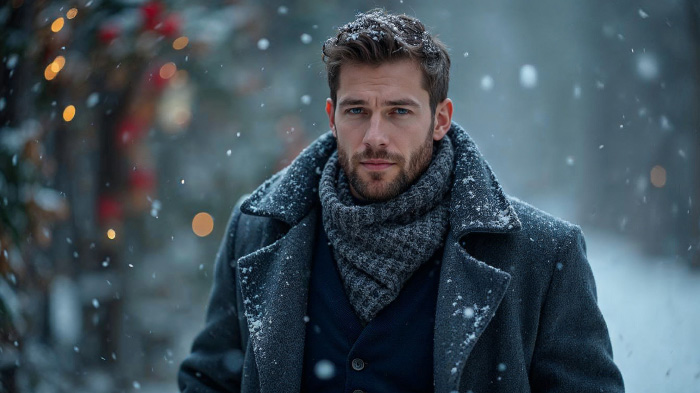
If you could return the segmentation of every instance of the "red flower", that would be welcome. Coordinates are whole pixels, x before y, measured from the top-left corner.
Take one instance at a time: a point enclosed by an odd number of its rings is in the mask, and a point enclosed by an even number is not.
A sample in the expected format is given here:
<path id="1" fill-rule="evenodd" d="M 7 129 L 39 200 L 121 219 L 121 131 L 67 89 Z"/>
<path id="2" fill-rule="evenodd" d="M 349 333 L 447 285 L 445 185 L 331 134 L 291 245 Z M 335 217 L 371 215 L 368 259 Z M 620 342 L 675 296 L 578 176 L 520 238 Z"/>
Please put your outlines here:
<path id="1" fill-rule="evenodd" d="M 149 30 L 154 30 L 161 19 L 161 15 L 164 9 L 163 4 L 157 1 L 151 1 L 146 3 L 141 6 L 141 12 L 144 18 L 144 29 Z"/>
<path id="2" fill-rule="evenodd" d="M 98 219 L 100 223 L 106 223 L 112 221 L 121 221 L 123 217 L 123 209 L 122 205 L 114 196 L 104 195 L 100 195 L 98 201 Z"/>
<path id="3" fill-rule="evenodd" d="M 177 35 L 180 30 L 181 22 L 179 16 L 175 13 L 171 13 L 160 23 L 156 26 L 156 30 L 163 35 L 167 37 L 171 37 Z"/>
<path id="4" fill-rule="evenodd" d="M 129 171 L 129 175 L 128 182 L 131 190 L 132 189 L 151 190 L 155 189 L 156 181 L 156 175 L 154 170 L 146 168 L 147 169 L 140 169 Z"/>
<path id="5" fill-rule="evenodd" d="M 99 29 L 98 34 L 98 38 L 101 42 L 105 44 L 109 44 L 115 39 L 121 35 L 121 27 L 114 23 L 107 23 L 109 24 L 102 25 Z"/>

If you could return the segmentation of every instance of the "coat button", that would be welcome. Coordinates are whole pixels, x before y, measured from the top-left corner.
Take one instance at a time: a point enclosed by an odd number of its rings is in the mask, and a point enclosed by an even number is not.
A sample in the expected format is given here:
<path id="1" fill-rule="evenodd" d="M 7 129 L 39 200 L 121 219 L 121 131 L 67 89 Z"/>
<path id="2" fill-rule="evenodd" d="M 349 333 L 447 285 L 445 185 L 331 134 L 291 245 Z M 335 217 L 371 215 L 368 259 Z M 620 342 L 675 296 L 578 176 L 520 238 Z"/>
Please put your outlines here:
<path id="1" fill-rule="evenodd" d="M 354 393 L 365 393 L 363 390 L 357 389 L 352 392 Z"/>
<path id="2" fill-rule="evenodd" d="M 351 364 L 352 368 L 356 371 L 360 371 L 364 369 L 365 365 L 364 361 L 363 360 L 359 358 L 356 358 L 352 360 Z"/>

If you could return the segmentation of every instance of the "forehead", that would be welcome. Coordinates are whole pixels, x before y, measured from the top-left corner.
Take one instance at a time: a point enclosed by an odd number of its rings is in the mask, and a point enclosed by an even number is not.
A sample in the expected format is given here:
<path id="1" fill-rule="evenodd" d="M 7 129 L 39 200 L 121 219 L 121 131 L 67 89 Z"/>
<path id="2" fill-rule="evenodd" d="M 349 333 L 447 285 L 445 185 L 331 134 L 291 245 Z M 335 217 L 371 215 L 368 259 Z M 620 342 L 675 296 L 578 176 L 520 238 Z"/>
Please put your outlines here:
<path id="1" fill-rule="evenodd" d="M 338 100 L 346 96 L 365 95 L 377 94 L 381 96 L 392 95 L 410 95 L 419 100 L 429 100 L 429 93 L 424 87 L 423 74 L 416 60 L 403 59 L 377 65 L 351 63 L 342 65 L 340 70 L 338 90 L 337 89 Z"/>

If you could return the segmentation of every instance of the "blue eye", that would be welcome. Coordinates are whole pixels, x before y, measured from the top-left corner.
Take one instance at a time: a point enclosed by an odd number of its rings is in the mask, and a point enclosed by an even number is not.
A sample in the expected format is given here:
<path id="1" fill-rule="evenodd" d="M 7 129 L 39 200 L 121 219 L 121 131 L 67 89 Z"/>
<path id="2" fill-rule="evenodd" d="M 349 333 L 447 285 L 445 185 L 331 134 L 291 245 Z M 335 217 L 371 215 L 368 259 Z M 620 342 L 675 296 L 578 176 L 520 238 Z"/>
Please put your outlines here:
<path id="1" fill-rule="evenodd" d="M 408 114 L 409 112 L 409 110 L 405 108 L 396 108 L 395 112 L 400 115 Z"/>
<path id="2" fill-rule="evenodd" d="M 348 113 L 353 114 L 361 114 L 362 112 L 362 108 L 350 108 L 349 110 L 348 108 Z"/>

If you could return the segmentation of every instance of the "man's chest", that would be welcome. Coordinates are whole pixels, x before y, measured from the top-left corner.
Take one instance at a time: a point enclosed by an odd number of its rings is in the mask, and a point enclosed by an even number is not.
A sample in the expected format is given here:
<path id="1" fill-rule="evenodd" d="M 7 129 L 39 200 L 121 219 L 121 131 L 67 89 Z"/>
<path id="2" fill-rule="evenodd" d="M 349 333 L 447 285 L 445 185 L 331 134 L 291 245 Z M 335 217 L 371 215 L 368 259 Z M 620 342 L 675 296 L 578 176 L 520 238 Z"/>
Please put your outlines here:
<path id="1" fill-rule="evenodd" d="M 353 391 L 357 389 L 367 391 L 431 391 L 433 387 L 433 353 L 434 321 L 439 275 L 439 258 L 433 258 L 416 271 L 403 288 L 398 297 L 365 326 L 360 323 L 349 302 L 325 236 L 321 230 L 314 249 L 307 309 L 305 347 L 302 383 L 302 391 Z"/>

